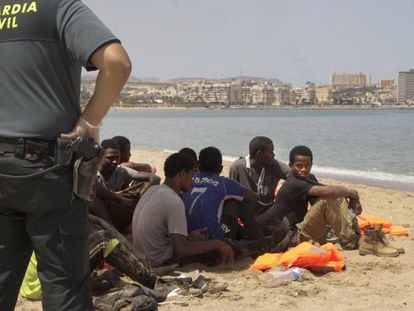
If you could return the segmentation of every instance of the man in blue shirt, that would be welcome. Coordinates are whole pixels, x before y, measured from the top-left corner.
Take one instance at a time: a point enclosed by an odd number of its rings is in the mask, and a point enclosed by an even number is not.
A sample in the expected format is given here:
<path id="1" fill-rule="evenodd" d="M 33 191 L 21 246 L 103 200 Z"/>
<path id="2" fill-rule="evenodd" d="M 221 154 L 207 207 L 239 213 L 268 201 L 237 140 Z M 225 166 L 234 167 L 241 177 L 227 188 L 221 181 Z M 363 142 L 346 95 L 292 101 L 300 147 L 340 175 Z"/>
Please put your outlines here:
<path id="1" fill-rule="evenodd" d="M 214 147 L 207 147 L 200 151 L 199 158 L 199 166 L 200 172 L 194 174 L 192 187 L 188 192 L 184 193 L 183 198 L 186 209 L 187 223 L 189 232 L 205 227 L 208 238 L 223 238 L 228 230 L 226 226 L 220 222 L 224 201 L 230 199 L 246 202 L 257 202 L 258 198 L 256 193 L 242 186 L 237 182 L 231 179 L 219 175 L 222 170 L 222 156 L 219 150 Z M 250 213 L 250 217 L 246 217 L 242 214 L 238 215 L 244 223 L 247 231 L 252 230 L 260 230 L 252 213 Z"/>

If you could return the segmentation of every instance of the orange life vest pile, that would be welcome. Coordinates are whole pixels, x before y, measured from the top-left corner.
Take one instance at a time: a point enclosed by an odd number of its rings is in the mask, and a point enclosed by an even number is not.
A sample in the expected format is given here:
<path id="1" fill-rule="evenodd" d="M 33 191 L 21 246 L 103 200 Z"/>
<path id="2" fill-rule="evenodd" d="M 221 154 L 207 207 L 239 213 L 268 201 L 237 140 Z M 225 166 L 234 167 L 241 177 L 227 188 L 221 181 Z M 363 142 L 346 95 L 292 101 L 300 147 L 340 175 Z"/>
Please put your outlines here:
<path id="1" fill-rule="evenodd" d="M 341 270 L 346 266 L 342 255 L 332 243 L 327 243 L 319 247 L 307 242 L 303 242 L 284 253 L 268 253 L 258 257 L 250 268 L 253 269 L 264 271 L 272 268 L 277 265 L 283 265 L 289 268 L 293 266 L 306 268 L 315 271 L 322 271 L 326 272 L 335 271 L 337 272 Z"/>
<path id="2" fill-rule="evenodd" d="M 270 269 L 278 265 L 283 265 L 289 268 L 289 267 L 293 266 L 306 268 L 315 271 L 322 271 L 326 272 L 333 271 L 337 272 L 342 270 L 346 266 L 341 252 L 331 243 L 327 243 L 319 247 L 307 242 L 303 242 L 284 253 L 267 253 L 257 258 L 251 267 L 253 269 L 263 271 Z M 384 233 L 400 236 L 408 236 L 408 229 L 402 226 L 396 226 L 386 219 L 380 216 L 368 215 L 362 214 L 357 217 L 362 236 L 365 227 L 372 226 L 381 226 Z"/>
<path id="3" fill-rule="evenodd" d="M 384 233 L 393 235 L 398 236 L 408 236 L 408 229 L 402 226 L 398 226 L 394 225 L 388 220 L 380 216 L 362 214 L 358 216 L 358 221 L 359 227 L 361 231 L 361 235 L 365 234 L 364 233 L 364 228 L 367 227 L 372 226 L 376 227 L 378 226 L 382 226 L 382 230 Z"/>

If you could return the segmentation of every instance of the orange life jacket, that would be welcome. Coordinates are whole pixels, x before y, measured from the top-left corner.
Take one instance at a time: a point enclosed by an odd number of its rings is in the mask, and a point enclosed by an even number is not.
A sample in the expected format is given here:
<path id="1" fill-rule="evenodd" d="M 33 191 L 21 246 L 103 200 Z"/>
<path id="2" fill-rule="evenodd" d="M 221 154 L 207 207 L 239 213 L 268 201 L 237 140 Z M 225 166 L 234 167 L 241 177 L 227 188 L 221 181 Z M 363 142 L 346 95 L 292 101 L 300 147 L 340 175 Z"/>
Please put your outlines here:
<path id="1" fill-rule="evenodd" d="M 342 255 L 332 243 L 327 243 L 319 247 L 307 242 L 302 242 L 302 243 L 282 254 L 274 254 L 268 253 L 258 257 L 251 267 L 251 269 L 261 270 L 262 271 L 273 268 L 275 266 L 280 264 L 290 268 L 291 266 L 307 268 L 314 271 L 324 271 L 326 272 L 333 271 L 337 272 L 341 270 L 346 266 Z"/>
<path id="2" fill-rule="evenodd" d="M 389 234 L 399 236 L 408 236 L 408 229 L 404 227 L 392 225 L 392 223 L 388 220 L 380 216 L 362 214 L 358 216 L 358 221 L 359 227 L 361 231 L 361 235 L 365 234 L 364 233 L 364 228 L 368 227 L 369 226 L 382 226 L 382 231 Z"/>

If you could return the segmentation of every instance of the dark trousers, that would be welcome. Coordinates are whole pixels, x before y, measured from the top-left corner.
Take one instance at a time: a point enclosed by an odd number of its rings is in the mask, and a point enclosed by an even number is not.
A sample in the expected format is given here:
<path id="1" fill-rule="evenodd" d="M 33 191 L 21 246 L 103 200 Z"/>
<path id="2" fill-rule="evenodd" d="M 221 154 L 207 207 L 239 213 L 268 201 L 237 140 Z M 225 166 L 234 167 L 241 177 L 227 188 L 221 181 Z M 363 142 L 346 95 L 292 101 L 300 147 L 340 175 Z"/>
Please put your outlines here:
<path id="1" fill-rule="evenodd" d="M 15 305 L 18 293 L 31 254 L 34 249 L 38 263 L 38 272 L 43 291 L 43 298 L 42 302 L 44 310 L 93 310 L 89 282 L 88 247 L 89 224 L 87 216 L 88 212 L 85 202 L 81 199 L 72 195 L 72 169 L 60 169 L 40 177 L 24 180 L 0 178 L 0 310 L 4 311 L 13 310 Z M 29 174 L 45 168 L 52 165 L 49 158 L 36 161 L 30 161 L 7 155 L 0 155 L 0 173 L 6 174 L 19 175 Z"/>
<path id="2" fill-rule="evenodd" d="M 264 209 L 258 202 L 248 203 L 242 202 L 231 199 L 224 202 L 221 222 L 226 227 L 227 231 L 225 236 L 233 240 L 236 239 L 244 239 L 255 240 L 260 239 L 267 235 L 271 235 L 275 228 L 275 223 L 270 229 L 267 223 L 265 224 L 259 221 L 259 212 L 264 213 Z M 238 218 L 243 222 L 244 226 L 242 228 L 238 223 Z"/>

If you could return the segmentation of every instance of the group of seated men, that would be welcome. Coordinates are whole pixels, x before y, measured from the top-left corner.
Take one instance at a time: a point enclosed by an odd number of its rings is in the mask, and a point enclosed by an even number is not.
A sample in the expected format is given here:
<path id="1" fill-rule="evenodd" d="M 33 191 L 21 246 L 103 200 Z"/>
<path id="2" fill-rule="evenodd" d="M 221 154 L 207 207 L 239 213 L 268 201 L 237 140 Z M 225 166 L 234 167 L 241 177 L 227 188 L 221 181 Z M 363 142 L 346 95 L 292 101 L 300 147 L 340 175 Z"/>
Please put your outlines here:
<path id="1" fill-rule="evenodd" d="M 273 142 L 267 137 L 260 136 L 252 139 L 249 145 L 249 155 L 234 162 L 230 169 L 229 178 L 220 176 L 222 169 L 222 155 L 216 147 L 208 147 L 201 150 L 198 158 L 187 148 L 168 157 L 164 166 L 165 180 L 163 184 L 151 187 L 141 198 L 135 209 L 132 224 L 133 246 L 148 258 L 152 266 L 161 266 L 176 262 L 202 261 L 226 263 L 243 256 L 256 256 L 265 252 L 281 252 L 304 241 L 310 241 L 322 244 L 326 243 L 329 230 L 333 232 L 343 249 L 359 249 L 361 255 L 374 254 L 380 256 L 397 256 L 404 251 L 390 245 L 381 232 L 375 232 L 375 236 L 368 234 L 362 239 L 356 216 L 362 212 L 358 191 L 346 187 L 321 184 L 311 172 L 313 161 L 312 151 L 307 146 L 296 146 L 290 152 L 289 165 L 275 159 Z"/>
<path id="2" fill-rule="evenodd" d="M 143 291 L 148 291 L 145 286 L 153 288 L 156 277 L 153 268 L 196 261 L 208 264 L 229 263 L 240 257 L 255 257 L 266 252 L 282 252 L 304 241 L 325 244 L 330 227 L 343 249 L 359 249 L 360 255 L 373 254 L 379 256 L 397 256 L 405 251 L 401 248 L 391 246 L 380 230 L 369 232 L 362 239 L 356 216 L 362 212 L 358 191 L 346 187 L 321 184 L 311 172 L 313 161 L 312 151 L 306 146 L 296 146 L 290 152 L 288 165 L 275 159 L 273 140 L 263 136 L 254 137 L 249 144 L 249 155 L 236 160 L 230 167 L 229 177 L 219 176 L 223 168 L 221 151 L 215 147 L 206 147 L 199 152 L 199 156 L 190 148 L 184 148 L 168 157 L 164 164 L 164 183 L 155 173 L 155 168 L 147 164 L 130 162 L 130 141 L 125 137 L 118 136 L 101 142 L 104 153 L 101 167 L 96 178 L 95 197 L 90 206 L 90 221 L 92 225 L 89 256 L 92 270 L 104 259 L 117 269 L 143 285 Z M 22 291 L 34 292 L 24 280 Z M 120 232 L 132 238 L 132 244 Z"/>
<path id="3" fill-rule="evenodd" d="M 290 151 L 289 165 L 275 159 L 274 145 L 271 139 L 260 135 L 249 142 L 249 155 L 234 162 L 230 168 L 229 177 L 219 176 L 223 169 L 221 151 L 213 146 L 201 150 L 198 157 L 191 148 L 185 148 L 167 158 L 164 165 L 165 182 L 159 186 L 160 178 L 147 170 L 141 169 L 146 165 L 129 162 L 130 142 L 119 136 L 101 143 L 105 151 L 102 167 L 97 177 L 96 197 L 90 211 L 121 230 L 131 228 L 134 248 L 147 257 L 152 267 L 161 266 L 176 262 L 203 261 L 210 263 L 219 262 L 226 263 L 243 256 L 256 256 L 265 252 L 280 252 L 303 241 L 311 241 L 321 244 L 325 244 L 330 227 L 343 249 L 360 249 L 361 254 L 375 254 L 383 256 L 398 256 L 401 250 L 392 247 L 386 242 L 381 244 L 379 239 L 360 239 L 360 232 L 356 216 L 362 212 L 358 191 L 341 186 L 322 185 L 311 172 L 313 161 L 312 151 L 307 146 L 296 146 Z M 127 198 L 117 191 L 131 185 L 131 181 L 141 184 L 139 201 Z"/>

